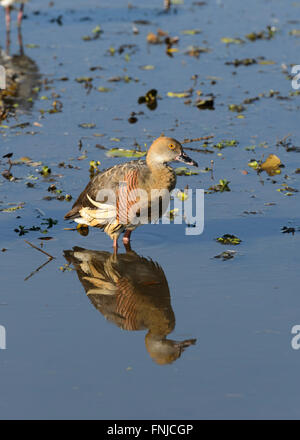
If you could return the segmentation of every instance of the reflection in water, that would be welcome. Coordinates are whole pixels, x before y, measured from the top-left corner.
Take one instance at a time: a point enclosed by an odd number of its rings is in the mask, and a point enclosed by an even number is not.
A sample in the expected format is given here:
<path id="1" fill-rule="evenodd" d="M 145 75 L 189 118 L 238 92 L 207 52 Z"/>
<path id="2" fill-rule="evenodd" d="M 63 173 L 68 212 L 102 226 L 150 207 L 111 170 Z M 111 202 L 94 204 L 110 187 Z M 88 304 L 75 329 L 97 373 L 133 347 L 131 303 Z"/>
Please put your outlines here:
<path id="1" fill-rule="evenodd" d="M 178 359 L 185 348 L 195 343 L 197 339 L 189 339 L 181 342 L 167 339 L 167 335 L 172 332 L 175 326 L 175 316 L 171 304 L 168 283 L 164 273 L 159 264 L 136 254 L 133 250 L 128 250 L 126 254 L 114 255 L 105 251 L 96 251 L 75 247 L 71 250 L 64 251 L 64 255 L 69 264 L 73 263 L 80 281 L 93 305 L 108 319 L 124 330 L 134 331 L 148 329 L 145 339 L 146 348 L 153 360 L 159 364 L 168 364 Z"/>
<path id="2" fill-rule="evenodd" d="M 33 105 L 34 98 L 38 96 L 36 91 L 40 84 L 40 75 L 38 67 L 34 61 L 24 53 L 21 34 L 19 30 L 20 50 L 18 54 L 10 55 L 9 50 L 9 44 L 6 51 L 0 48 L 0 64 L 5 68 L 6 76 L 6 88 L 0 91 L 0 121 L 6 119 L 8 116 L 13 115 L 18 111 L 26 112 L 30 110 Z"/>

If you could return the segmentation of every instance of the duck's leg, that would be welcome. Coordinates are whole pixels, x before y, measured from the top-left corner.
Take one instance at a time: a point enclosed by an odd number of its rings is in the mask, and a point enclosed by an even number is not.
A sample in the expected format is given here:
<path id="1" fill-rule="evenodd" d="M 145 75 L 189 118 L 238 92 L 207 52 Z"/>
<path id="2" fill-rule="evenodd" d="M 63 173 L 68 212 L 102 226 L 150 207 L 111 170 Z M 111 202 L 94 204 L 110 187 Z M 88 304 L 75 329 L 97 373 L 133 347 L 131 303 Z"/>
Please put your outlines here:
<path id="1" fill-rule="evenodd" d="M 171 4 L 171 0 L 164 0 L 164 7 L 167 12 L 170 8 Z"/>
<path id="2" fill-rule="evenodd" d="M 130 238 L 132 231 L 130 230 L 126 230 L 123 237 L 123 241 L 124 245 L 129 244 L 130 242 Z"/>
<path id="3" fill-rule="evenodd" d="M 24 3 L 22 3 L 19 10 L 18 15 L 18 19 L 17 24 L 18 22 L 18 26 L 20 29 L 22 21 L 24 12 Z"/>
<path id="4" fill-rule="evenodd" d="M 116 237 L 114 237 L 113 242 L 114 255 L 117 255 L 118 249 L 118 236 Z"/>
<path id="5" fill-rule="evenodd" d="M 11 13 L 11 8 L 12 7 L 8 6 L 5 8 L 5 12 L 6 28 L 6 45 L 7 53 L 9 53 L 10 43 L 10 32 L 11 16 L 10 11 Z"/>
<path id="6" fill-rule="evenodd" d="M 130 230 L 126 230 L 124 235 L 123 238 L 123 242 L 126 252 L 130 252 L 131 250 L 130 238 L 131 234 L 132 231 Z"/>

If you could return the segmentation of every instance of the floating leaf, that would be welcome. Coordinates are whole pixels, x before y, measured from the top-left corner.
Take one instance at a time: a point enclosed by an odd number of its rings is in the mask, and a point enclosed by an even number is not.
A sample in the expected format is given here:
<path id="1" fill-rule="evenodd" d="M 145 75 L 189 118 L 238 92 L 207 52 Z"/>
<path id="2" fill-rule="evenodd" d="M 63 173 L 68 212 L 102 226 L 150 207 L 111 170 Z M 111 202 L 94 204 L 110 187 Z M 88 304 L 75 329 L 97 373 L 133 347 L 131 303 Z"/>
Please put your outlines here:
<path id="1" fill-rule="evenodd" d="M 168 97 L 175 98 L 185 98 L 191 96 L 191 93 L 189 92 L 168 92 L 167 95 Z"/>
<path id="2" fill-rule="evenodd" d="M 290 31 L 289 34 L 295 36 L 300 37 L 300 29 L 294 29 Z"/>
<path id="3" fill-rule="evenodd" d="M 257 169 L 259 168 L 259 165 L 257 161 L 255 160 L 253 160 L 249 162 L 248 165 L 250 167 L 256 170 Z"/>
<path id="4" fill-rule="evenodd" d="M 34 48 L 38 48 L 41 47 L 37 44 L 26 44 L 25 47 L 30 49 Z"/>
<path id="5" fill-rule="evenodd" d="M 113 89 L 101 86 L 99 86 L 97 90 L 100 92 L 105 93 L 112 91 Z"/>
<path id="6" fill-rule="evenodd" d="M 240 38 L 236 38 L 225 37 L 221 38 L 221 41 L 226 44 L 242 44 L 245 42 Z"/>
<path id="7" fill-rule="evenodd" d="M 41 175 L 45 177 L 49 175 L 50 173 L 51 175 L 51 169 L 47 166 L 45 165 L 40 172 Z"/>
<path id="8" fill-rule="evenodd" d="M 142 157 L 146 155 L 146 152 L 144 151 L 133 150 L 127 149 L 117 148 L 113 148 L 106 152 L 106 154 L 107 156 L 112 157 L 134 157 L 138 158 Z"/>
<path id="9" fill-rule="evenodd" d="M 279 167 L 281 165 L 281 161 L 278 156 L 274 155 L 275 154 L 270 154 L 266 160 L 266 161 L 261 164 L 260 166 L 260 170 L 266 171 L 270 176 L 272 176 L 276 174 L 280 174 L 281 173 L 281 169 L 280 171 Z"/>
<path id="10" fill-rule="evenodd" d="M 21 205 L 14 206 L 4 209 L 0 209 L 0 211 L 5 212 L 15 212 L 15 211 L 23 208 L 24 206 L 24 204 L 19 204 Z"/>
<path id="11" fill-rule="evenodd" d="M 260 60 L 258 63 L 258 64 L 263 65 L 272 65 L 276 64 L 276 62 L 272 60 Z"/>
<path id="12" fill-rule="evenodd" d="M 140 69 L 145 70 L 154 70 L 155 68 L 155 66 L 153 65 L 143 65 L 145 66 L 140 66 Z"/>
<path id="13" fill-rule="evenodd" d="M 79 127 L 84 128 L 89 128 L 89 129 L 97 127 L 96 126 L 96 124 L 92 123 L 83 123 L 79 124 Z"/>
<path id="14" fill-rule="evenodd" d="M 199 29 L 189 29 L 181 31 L 182 34 L 187 35 L 193 35 L 200 34 L 202 31 Z"/>
<path id="15" fill-rule="evenodd" d="M 245 107 L 243 105 L 231 104 L 229 106 L 228 104 L 228 109 L 233 112 L 241 112 L 245 111 Z"/>

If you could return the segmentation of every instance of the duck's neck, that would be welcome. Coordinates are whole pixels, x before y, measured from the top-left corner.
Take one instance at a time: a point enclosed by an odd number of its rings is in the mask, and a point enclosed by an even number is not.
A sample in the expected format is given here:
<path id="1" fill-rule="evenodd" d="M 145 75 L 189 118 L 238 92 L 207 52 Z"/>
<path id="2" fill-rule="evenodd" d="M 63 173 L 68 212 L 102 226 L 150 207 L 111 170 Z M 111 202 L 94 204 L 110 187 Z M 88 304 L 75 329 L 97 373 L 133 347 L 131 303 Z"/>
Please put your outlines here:
<path id="1" fill-rule="evenodd" d="M 151 187 L 157 189 L 166 189 L 170 190 L 174 189 L 176 182 L 176 176 L 174 170 L 169 166 L 165 163 L 160 162 L 147 157 L 146 161 L 147 165 L 151 172 L 150 178 L 151 180 Z"/>

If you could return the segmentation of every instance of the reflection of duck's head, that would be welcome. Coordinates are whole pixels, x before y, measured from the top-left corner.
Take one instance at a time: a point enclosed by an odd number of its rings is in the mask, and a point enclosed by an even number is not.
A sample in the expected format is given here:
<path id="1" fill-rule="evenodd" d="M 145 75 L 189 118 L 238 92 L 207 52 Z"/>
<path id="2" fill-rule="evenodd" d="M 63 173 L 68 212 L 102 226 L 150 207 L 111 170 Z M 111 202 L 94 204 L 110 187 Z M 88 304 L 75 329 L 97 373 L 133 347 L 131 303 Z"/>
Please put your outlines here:
<path id="1" fill-rule="evenodd" d="M 152 359 L 159 364 L 165 364 L 170 363 L 177 359 L 185 348 L 196 341 L 192 340 L 180 342 L 169 340 L 165 337 L 175 328 L 175 317 L 171 305 L 169 288 L 164 272 L 159 264 L 141 256 L 132 251 L 122 254 L 115 255 L 104 251 L 95 251 L 74 247 L 72 251 L 64 251 L 65 259 L 75 267 L 80 281 L 94 306 L 108 319 L 124 330 L 148 330 L 145 340 L 146 347 Z"/>
<path id="2" fill-rule="evenodd" d="M 162 365 L 171 363 L 180 357 L 182 352 L 188 347 L 196 343 L 196 339 L 190 339 L 182 341 L 176 341 L 164 338 L 159 338 L 149 332 L 145 338 L 145 344 L 148 352 L 152 359 L 158 364 Z"/>

